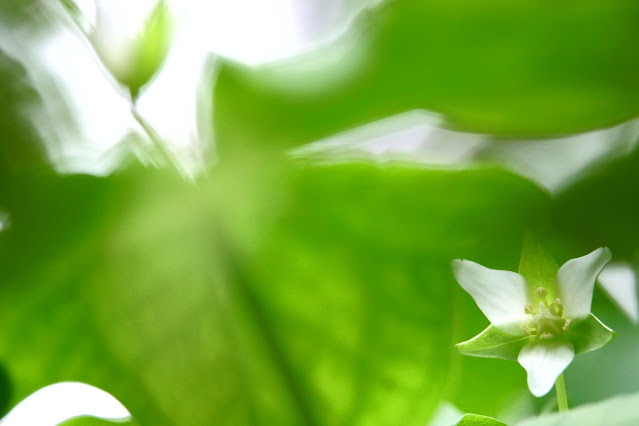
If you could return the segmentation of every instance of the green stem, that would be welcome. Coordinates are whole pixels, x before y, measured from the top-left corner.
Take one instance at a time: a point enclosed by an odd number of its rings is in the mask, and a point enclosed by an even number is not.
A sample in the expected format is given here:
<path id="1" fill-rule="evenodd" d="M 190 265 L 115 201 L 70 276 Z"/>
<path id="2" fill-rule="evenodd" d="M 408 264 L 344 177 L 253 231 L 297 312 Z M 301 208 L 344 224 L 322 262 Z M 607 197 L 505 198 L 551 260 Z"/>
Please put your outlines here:
<path id="1" fill-rule="evenodd" d="M 131 111 L 133 116 L 151 140 L 166 162 L 173 166 L 180 174 L 182 172 L 180 165 L 177 161 L 165 142 L 155 130 L 140 114 L 135 107 L 135 101 L 132 101 Z"/>
<path id="2" fill-rule="evenodd" d="M 563 374 L 560 374 L 557 379 L 555 383 L 555 387 L 557 396 L 558 408 L 560 412 L 569 410 L 568 404 L 564 378 Z"/>
<path id="3" fill-rule="evenodd" d="M 70 0 L 59 0 L 66 12 L 76 26 L 79 31 L 89 40 L 91 40 L 91 35 L 94 30 L 93 26 L 83 14 L 74 1 Z"/>

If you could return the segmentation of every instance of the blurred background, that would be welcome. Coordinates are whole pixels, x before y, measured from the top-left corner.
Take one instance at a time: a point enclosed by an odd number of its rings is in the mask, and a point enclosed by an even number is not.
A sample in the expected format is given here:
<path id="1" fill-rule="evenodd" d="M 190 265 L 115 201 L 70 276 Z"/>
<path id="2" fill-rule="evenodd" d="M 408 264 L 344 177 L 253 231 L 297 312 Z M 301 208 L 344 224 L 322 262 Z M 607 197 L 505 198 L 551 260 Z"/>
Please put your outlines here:
<path id="1" fill-rule="evenodd" d="M 105 390 L 124 403 L 138 425 L 279 424 L 425 425 L 442 403 L 512 422 L 553 408 L 553 394 L 537 400 L 527 392 L 524 369 L 509 361 L 460 357 L 453 345 L 479 333 L 489 322 L 451 276 L 450 260 L 463 257 L 495 269 L 517 270 L 524 228 L 534 230 L 560 264 L 605 245 L 613 251 L 613 264 L 594 293 L 593 313 L 617 332 L 617 339 L 605 349 L 577 357 L 565 374 L 569 400 L 575 406 L 639 390 L 636 272 L 639 264 L 639 152 L 639 54 L 639 2 L 625 0 L 601 2 L 380 0 L 168 1 L 167 48 L 135 88 L 106 59 L 113 54 L 127 77 L 145 68 L 129 61 L 127 44 L 144 32 L 157 1 L 134 11 L 136 2 L 112 2 L 121 12 L 102 9 L 107 2 L 61 2 L 50 0 L 0 0 L 0 416 L 38 388 L 60 381 L 81 381 Z M 144 48 L 156 49 L 157 29 Z"/>

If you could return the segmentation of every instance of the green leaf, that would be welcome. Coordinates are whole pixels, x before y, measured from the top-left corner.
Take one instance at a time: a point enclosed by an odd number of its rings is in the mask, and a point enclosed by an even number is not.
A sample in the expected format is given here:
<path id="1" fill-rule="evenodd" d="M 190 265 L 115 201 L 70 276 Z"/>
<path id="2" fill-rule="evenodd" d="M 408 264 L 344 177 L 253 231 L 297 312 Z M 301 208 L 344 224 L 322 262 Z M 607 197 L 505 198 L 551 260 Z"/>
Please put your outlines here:
<path id="1" fill-rule="evenodd" d="M 575 425 L 584 426 L 597 426 L 604 425 L 627 426 L 634 426 L 639 424 L 639 394 L 635 394 L 615 397 L 597 403 L 581 406 L 570 410 L 566 412 L 544 415 L 538 417 L 521 423 L 521 425 L 532 426 L 571 426 Z"/>
<path id="2" fill-rule="evenodd" d="M 616 333 L 607 327 L 597 318 L 592 313 L 588 318 L 571 326 L 567 334 L 575 347 L 575 354 L 583 353 L 595 350 L 605 346 L 613 340 Z"/>
<path id="3" fill-rule="evenodd" d="M 517 361 L 517 357 L 522 348 L 534 338 L 534 336 L 526 335 L 514 335 L 507 333 L 492 325 L 491 325 L 481 333 L 468 341 L 455 345 L 461 354 L 480 357 L 498 358 Z"/>
<path id="4" fill-rule="evenodd" d="M 529 288 L 529 294 L 530 300 L 538 300 L 534 294 L 537 288 L 542 287 L 548 291 L 548 300 L 554 300 L 559 294 L 556 283 L 556 275 L 559 269 L 553 257 L 543 246 L 538 239 L 534 236 L 532 232 L 527 230 L 524 234 L 523 244 L 519 267 L 519 272 L 527 281 Z"/>
<path id="5" fill-rule="evenodd" d="M 7 365 L 14 388 L 12 404 L 47 383 L 65 380 L 83 381 L 107 391 L 123 403 L 141 424 L 305 424 L 366 423 L 424 425 L 441 399 L 448 398 L 458 366 L 451 348 L 466 327 L 476 327 L 474 307 L 467 324 L 454 314 L 466 311 L 448 264 L 455 255 L 475 257 L 488 247 L 518 249 L 516 236 L 524 216 L 535 213 L 535 188 L 522 180 L 496 170 L 453 173 L 356 165 L 311 169 L 289 169 L 263 154 L 234 160 L 194 185 L 157 173 L 129 173 L 105 179 L 56 178 L 40 192 L 29 195 L 22 208 L 12 207 L 13 227 L 0 234 L 0 269 L 4 274 L 0 290 L 0 359 Z M 501 389 L 487 395 L 471 396 L 478 406 L 503 398 Z M 501 382 L 525 383 L 504 373 L 487 371 Z"/>
<path id="6" fill-rule="evenodd" d="M 473 414 L 465 414 L 456 424 L 456 426 L 506 426 L 506 424 L 491 417 L 481 415 Z"/>

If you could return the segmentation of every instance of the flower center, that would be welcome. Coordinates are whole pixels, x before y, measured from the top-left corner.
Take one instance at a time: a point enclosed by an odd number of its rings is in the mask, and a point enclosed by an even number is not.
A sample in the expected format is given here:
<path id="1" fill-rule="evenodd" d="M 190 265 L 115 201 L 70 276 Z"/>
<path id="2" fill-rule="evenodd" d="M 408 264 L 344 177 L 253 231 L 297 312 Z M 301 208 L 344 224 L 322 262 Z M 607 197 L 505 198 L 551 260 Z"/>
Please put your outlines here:
<path id="1" fill-rule="evenodd" d="M 559 298 L 555 299 L 552 303 L 548 303 L 546 289 L 539 287 L 534 294 L 541 300 L 536 308 L 531 304 L 525 305 L 525 313 L 531 315 L 531 320 L 527 323 L 521 326 L 522 330 L 527 334 L 534 334 L 540 339 L 544 340 L 551 339 L 563 332 L 567 331 L 571 323 L 571 319 L 562 317 L 563 313 L 563 306 Z"/>

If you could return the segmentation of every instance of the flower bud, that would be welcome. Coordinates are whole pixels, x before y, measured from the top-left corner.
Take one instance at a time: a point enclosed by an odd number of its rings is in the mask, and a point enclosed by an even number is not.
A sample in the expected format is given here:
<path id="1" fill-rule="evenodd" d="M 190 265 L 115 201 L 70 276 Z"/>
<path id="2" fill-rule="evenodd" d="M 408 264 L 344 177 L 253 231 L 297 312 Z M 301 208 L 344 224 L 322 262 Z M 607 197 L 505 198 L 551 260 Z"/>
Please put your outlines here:
<path id="1" fill-rule="evenodd" d="M 105 66 L 118 82 L 127 87 L 135 100 L 141 88 L 148 83 L 160 68 L 168 52 L 171 36 L 171 23 L 168 8 L 164 0 L 96 0 L 96 18 L 94 31 L 91 35 L 91 40 L 98 55 Z"/>

